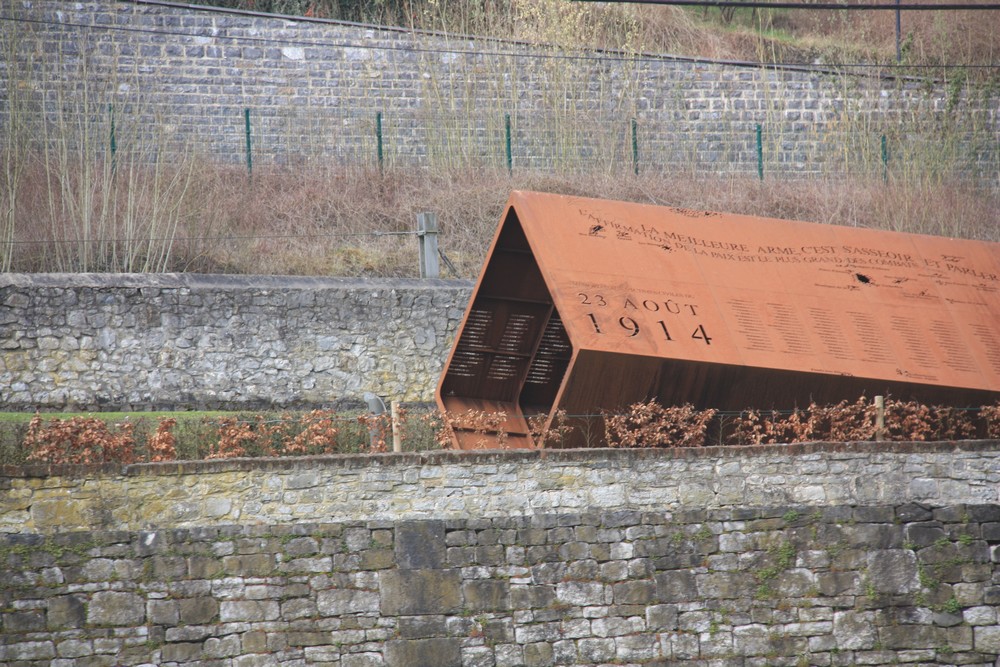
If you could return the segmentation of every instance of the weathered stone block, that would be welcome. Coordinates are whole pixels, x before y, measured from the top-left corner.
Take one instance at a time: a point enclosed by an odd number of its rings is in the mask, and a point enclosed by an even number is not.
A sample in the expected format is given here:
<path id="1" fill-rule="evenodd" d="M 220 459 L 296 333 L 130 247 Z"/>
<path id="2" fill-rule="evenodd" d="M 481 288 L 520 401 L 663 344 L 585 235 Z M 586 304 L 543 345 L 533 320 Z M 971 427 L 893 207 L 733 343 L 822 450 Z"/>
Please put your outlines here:
<path id="1" fill-rule="evenodd" d="M 318 611 L 315 600 L 309 599 L 301 598 L 282 601 L 280 611 L 282 620 L 288 621 L 305 618 L 310 618 L 316 616 Z"/>
<path id="2" fill-rule="evenodd" d="M 87 608 L 87 622 L 92 625 L 123 626 L 141 625 L 145 620 L 145 601 L 139 596 L 131 593 L 108 591 L 94 593 Z"/>
<path id="3" fill-rule="evenodd" d="M 434 569 L 444 567 L 446 563 L 445 522 L 437 521 L 415 521 L 399 523 L 396 530 L 394 550 L 398 567 L 402 569 Z"/>
<path id="4" fill-rule="evenodd" d="M 50 641 L 29 641 L 27 642 L 18 642 L 5 645 L 0 645 L 0 660 L 6 661 L 10 664 L 36 664 L 34 663 L 21 663 L 18 661 L 33 661 L 50 660 L 56 656 L 54 643 Z"/>
<path id="5" fill-rule="evenodd" d="M 381 612 L 390 616 L 401 615 L 442 614 L 453 613 L 462 608 L 461 579 L 458 570 L 389 570 L 382 573 L 380 579 Z"/>
<path id="6" fill-rule="evenodd" d="M 884 649 L 928 649 L 947 645 L 947 633 L 946 629 L 923 625 L 897 625 L 879 628 L 879 639 Z"/>
<path id="7" fill-rule="evenodd" d="M 527 643 L 523 648 L 524 663 L 525 667 L 546 667 L 553 664 L 553 648 L 551 643 L 545 642 Z"/>
<path id="8" fill-rule="evenodd" d="M 851 526 L 846 526 L 842 529 L 842 533 L 849 545 L 870 549 L 897 549 L 902 547 L 904 540 L 902 526 L 891 524 L 862 523 Z"/>
<path id="9" fill-rule="evenodd" d="M 932 545 L 940 539 L 946 538 L 946 534 L 941 524 L 937 522 L 926 522 L 922 523 L 912 523 L 905 526 L 905 540 L 917 548 L 922 548 Z"/>
<path id="10" fill-rule="evenodd" d="M 649 634 L 636 634 L 627 636 L 618 637 L 615 641 L 616 647 L 616 660 L 629 663 L 648 664 L 656 657 L 657 649 L 657 641 L 655 635 Z"/>
<path id="11" fill-rule="evenodd" d="M 569 581 L 556 584 L 556 597 L 560 603 L 577 606 L 600 605 L 611 603 L 610 591 L 606 590 L 605 585 L 599 582 L 577 581 Z"/>
<path id="12" fill-rule="evenodd" d="M 1000 607 L 1000 586 L 992 586 L 987 588 L 983 592 L 983 604 L 990 605 L 996 607 Z"/>
<path id="13" fill-rule="evenodd" d="M 267 650 L 267 634 L 263 631 L 256 630 L 254 631 L 246 632 L 241 635 L 241 644 L 243 653 L 260 653 Z"/>
<path id="14" fill-rule="evenodd" d="M 404 639 L 416 639 L 449 635 L 448 628 L 445 615 L 423 615 L 421 616 L 403 616 L 398 618 L 398 632 L 400 637 Z"/>
<path id="15" fill-rule="evenodd" d="M 382 667 L 385 663 L 381 654 L 372 652 L 359 653 L 343 655 L 341 662 L 341 667 Z"/>
<path id="16" fill-rule="evenodd" d="M 360 568 L 364 570 L 378 570 L 387 569 L 393 567 L 395 563 L 395 555 L 393 551 L 388 549 L 379 549 L 375 550 L 366 550 L 361 552 Z"/>
<path id="17" fill-rule="evenodd" d="M 615 640 L 610 638 L 588 638 L 578 640 L 577 644 L 580 660 L 585 663 L 594 664 L 609 662 L 615 658 Z"/>
<path id="18" fill-rule="evenodd" d="M 874 648 L 877 641 L 877 635 L 874 620 L 874 614 L 870 612 L 845 611 L 834 613 L 833 632 L 837 648 L 845 650 L 865 650 Z"/>
<path id="19" fill-rule="evenodd" d="M 223 557 L 223 566 L 226 573 L 236 576 L 249 577 L 259 577 L 269 575 L 275 571 L 276 563 L 273 555 L 266 553 L 248 554 Z"/>
<path id="20" fill-rule="evenodd" d="M 197 660 L 202 657 L 202 642 L 195 643 L 169 643 L 164 645 L 161 649 L 161 660 L 164 662 L 177 662 L 182 663 Z"/>
<path id="21" fill-rule="evenodd" d="M 166 629 L 164 636 L 165 641 L 170 642 L 188 642 L 203 641 L 212 635 L 213 629 L 208 626 L 180 626 Z"/>
<path id="22" fill-rule="evenodd" d="M 628 581 L 620 583 L 614 584 L 612 588 L 614 605 L 629 605 L 633 604 L 644 605 L 652 603 L 656 600 L 656 585 L 654 581 L 644 580 Z"/>
<path id="23" fill-rule="evenodd" d="M 989 523 L 983 523 L 981 527 L 983 539 L 994 544 L 1000 542 L 1000 522 L 991 522 Z"/>
<path id="24" fill-rule="evenodd" d="M 650 631 L 665 631 L 677 629 L 678 610 L 676 605 L 664 604 L 647 606 L 646 613 L 646 620 L 647 626 Z"/>
<path id="25" fill-rule="evenodd" d="M 219 606 L 219 617 L 222 622 L 237 622 L 242 621 L 255 622 L 276 620 L 279 616 L 280 608 L 278 601 L 262 600 L 240 600 L 238 601 L 222 601 Z"/>
<path id="26" fill-rule="evenodd" d="M 904 523 L 919 522 L 926 522 L 931 520 L 933 516 L 933 511 L 927 506 L 915 503 L 907 503 L 896 508 L 896 517 L 899 521 Z"/>
<path id="27" fill-rule="evenodd" d="M 242 650 L 240 636 L 236 634 L 220 637 L 210 637 L 205 640 L 203 644 L 203 651 L 206 658 L 230 658 L 239 655 Z"/>
<path id="28" fill-rule="evenodd" d="M 148 604 L 147 612 L 150 623 L 161 625 L 176 625 L 179 621 L 179 608 L 177 600 L 151 600 Z"/>
<path id="29" fill-rule="evenodd" d="M 188 558 L 187 567 L 189 576 L 194 579 L 212 579 L 224 572 L 224 567 L 218 558 L 210 557 L 196 556 Z"/>
<path id="30" fill-rule="evenodd" d="M 509 582 L 501 580 L 476 580 L 465 582 L 462 586 L 462 593 L 464 600 L 464 609 L 470 612 L 485 612 L 504 611 L 510 609 L 510 589 Z"/>
<path id="31" fill-rule="evenodd" d="M 698 598 L 699 594 L 694 573 L 687 571 L 676 571 L 657 574 L 655 578 L 658 601 L 665 602 L 688 602 Z"/>
<path id="32" fill-rule="evenodd" d="M 460 642 L 456 639 L 446 638 L 431 638 L 429 639 L 401 640 L 391 640 L 385 643 L 385 664 L 389 667 L 462 667 L 462 658 Z"/>
<path id="33" fill-rule="evenodd" d="M 920 588 L 916 554 L 908 549 L 884 550 L 874 551 L 868 554 L 868 565 L 867 580 L 879 593 L 898 594 L 916 593 Z"/>
<path id="34" fill-rule="evenodd" d="M 200 624 L 207 624 L 213 622 L 219 614 L 219 603 L 215 598 L 208 596 L 196 598 L 183 599 L 178 602 L 179 614 L 180 621 L 185 624 L 197 625 Z"/>
<path id="35" fill-rule="evenodd" d="M 379 594 L 374 591 L 351 589 L 332 589 L 320 591 L 317 595 L 316 605 L 320 614 L 327 616 L 338 616 L 377 611 L 379 607 Z"/>
<path id="36" fill-rule="evenodd" d="M 274 663 L 274 655 L 256 654 L 236 656 L 232 660 L 232 667 L 273 667 Z M 319 665 L 323 663 L 311 663 Z"/>
<path id="37" fill-rule="evenodd" d="M 46 621 L 45 612 L 40 610 L 28 610 L 24 611 L 0 614 L 0 628 L 6 633 L 17 633 L 38 632 L 43 631 L 46 627 Z"/>
<path id="38" fill-rule="evenodd" d="M 974 650 L 984 653 L 989 653 L 1000 654 L 1000 625 L 995 625 L 991 626 L 981 626 L 972 628 L 973 632 L 973 646 Z"/>
<path id="39" fill-rule="evenodd" d="M 59 642 L 56 646 L 56 653 L 59 658 L 81 658 L 87 656 L 93 655 L 94 649 L 93 642 L 86 640 L 69 639 Z"/>
<path id="40" fill-rule="evenodd" d="M 309 632 L 294 631 L 284 633 L 284 639 L 288 646 L 293 647 L 318 646 L 326 645 L 330 643 L 330 633 L 326 632 Z"/>
<path id="41" fill-rule="evenodd" d="M 963 520 L 967 517 L 969 521 L 976 522 L 1000 522 L 1000 504 L 980 504 L 976 503 L 964 506 L 964 513 Z"/>
<path id="42" fill-rule="evenodd" d="M 163 581 L 167 581 L 183 579 L 187 574 L 187 563 L 185 559 L 181 557 L 167 556 L 154 556 L 148 561 L 151 576 L 156 579 Z"/>

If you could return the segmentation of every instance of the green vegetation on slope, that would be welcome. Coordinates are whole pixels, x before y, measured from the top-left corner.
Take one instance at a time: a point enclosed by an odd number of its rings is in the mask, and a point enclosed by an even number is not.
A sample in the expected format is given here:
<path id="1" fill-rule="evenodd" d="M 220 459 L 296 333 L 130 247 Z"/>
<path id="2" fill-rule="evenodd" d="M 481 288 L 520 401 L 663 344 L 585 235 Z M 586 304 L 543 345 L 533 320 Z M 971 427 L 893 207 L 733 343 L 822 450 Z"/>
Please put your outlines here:
<path id="1" fill-rule="evenodd" d="M 695 57 L 790 63 L 896 62 L 895 13 L 889 11 L 696 8 L 557 0 L 261 0 L 203 0 L 204 4 L 237 9 L 342 20 L 415 29 L 490 36 L 570 46 L 584 46 L 656 52 Z M 903 11 L 900 44 L 905 65 L 995 65 L 1000 59 L 1000 13 L 991 11 Z"/>

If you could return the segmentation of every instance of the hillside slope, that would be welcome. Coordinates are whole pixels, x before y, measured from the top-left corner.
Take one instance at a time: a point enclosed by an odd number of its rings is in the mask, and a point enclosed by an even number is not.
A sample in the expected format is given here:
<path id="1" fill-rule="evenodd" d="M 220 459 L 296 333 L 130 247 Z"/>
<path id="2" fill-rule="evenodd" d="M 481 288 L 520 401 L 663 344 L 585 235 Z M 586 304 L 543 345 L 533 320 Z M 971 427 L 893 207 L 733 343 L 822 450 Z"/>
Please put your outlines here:
<path id="1" fill-rule="evenodd" d="M 898 63 L 908 66 L 972 66 L 979 76 L 996 77 L 1000 54 L 1000 12 L 981 10 L 901 11 L 897 61 L 896 11 L 829 10 L 799 9 L 760 9 L 723 7 L 685 8 L 676 6 L 583 2 L 568 0 L 497 0 L 446 2 L 435 0 L 204 0 L 204 4 L 238 9 L 335 19 L 427 30 L 500 37 L 567 46 L 582 46 L 656 52 L 704 58 L 784 63 Z M 932 4 L 937 0 L 917 0 L 917 4 Z"/>

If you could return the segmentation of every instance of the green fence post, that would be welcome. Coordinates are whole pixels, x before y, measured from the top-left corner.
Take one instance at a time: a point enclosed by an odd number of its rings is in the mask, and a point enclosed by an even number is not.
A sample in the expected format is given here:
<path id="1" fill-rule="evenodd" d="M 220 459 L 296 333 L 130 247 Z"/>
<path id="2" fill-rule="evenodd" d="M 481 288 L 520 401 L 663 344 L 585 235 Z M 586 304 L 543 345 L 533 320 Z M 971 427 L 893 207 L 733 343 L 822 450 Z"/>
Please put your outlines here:
<path id="1" fill-rule="evenodd" d="M 884 133 L 881 137 L 881 154 L 883 170 L 883 183 L 887 183 L 888 177 L 888 159 L 887 138 Z"/>
<path id="2" fill-rule="evenodd" d="M 251 131 L 250 108 L 245 108 L 244 112 L 245 124 L 246 165 L 247 163 L 248 176 L 252 177 L 252 152 Z"/>
<path id="3" fill-rule="evenodd" d="M 758 177 L 762 182 L 764 178 L 763 156 L 762 137 L 762 125 L 758 123 L 756 126 L 756 143 L 757 159 Z"/>
<path id="4" fill-rule="evenodd" d="M 635 118 L 632 118 L 631 123 L 632 154 L 633 168 L 634 173 L 637 177 L 639 173 L 639 165 L 638 161 L 639 157 L 638 151 L 637 128 L 637 122 Z"/>
<path id="5" fill-rule="evenodd" d="M 505 151 L 508 174 L 512 176 L 512 149 L 511 126 L 511 121 L 510 114 L 505 114 Z"/>
<path id="6" fill-rule="evenodd" d="M 377 153 L 377 161 L 380 173 L 384 172 L 384 149 L 382 123 L 382 114 L 380 111 L 376 113 L 376 127 Z"/>
<path id="7" fill-rule="evenodd" d="M 108 110 L 110 122 L 110 135 L 109 139 L 111 162 L 111 170 L 113 174 L 116 170 L 116 158 L 117 148 L 115 122 L 112 104 L 108 104 Z"/>

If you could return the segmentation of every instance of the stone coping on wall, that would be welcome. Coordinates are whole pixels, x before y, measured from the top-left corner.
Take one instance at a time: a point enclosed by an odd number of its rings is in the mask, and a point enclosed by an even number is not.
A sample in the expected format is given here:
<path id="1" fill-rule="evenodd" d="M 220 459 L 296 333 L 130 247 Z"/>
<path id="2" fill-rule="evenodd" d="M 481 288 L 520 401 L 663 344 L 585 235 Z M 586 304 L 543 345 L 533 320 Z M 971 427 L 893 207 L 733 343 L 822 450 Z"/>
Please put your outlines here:
<path id="1" fill-rule="evenodd" d="M 472 287 L 472 282 L 466 280 L 384 278 L 350 278 L 313 276 L 174 273 L 4 273 L 0 277 L 0 288 L 11 287 L 102 288 L 106 289 L 125 288 L 157 288 L 161 289 L 184 288 L 203 290 L 238 289 L 333 289 L 354 288 L 370 289 L 399 287 L 412 288 L 451 288 Z"/>
<path id="2" fill-rule="evenodd" d="M 0 466 L 0 478 L 93 477 L 111 475 L 138 476 L 193 475 L 203 473 L 289 471 L 318 468 L 414 467 L 451 464 L 466 465 L 549 462 L 588 463 L 631 463 L 654 460 L 688 459 L 752 458 L 817 454 L 915 454 L 965 452 L 1000 453 L 1000 440 L 961 440 L 963 441 L 817 442 L 765 445 L 656 448 L 609 448 L 457 451 L 449 450 L 397 453 L 351 454 L 275 457 L 255 457 L 128 464 L 41 464 Z"/>

